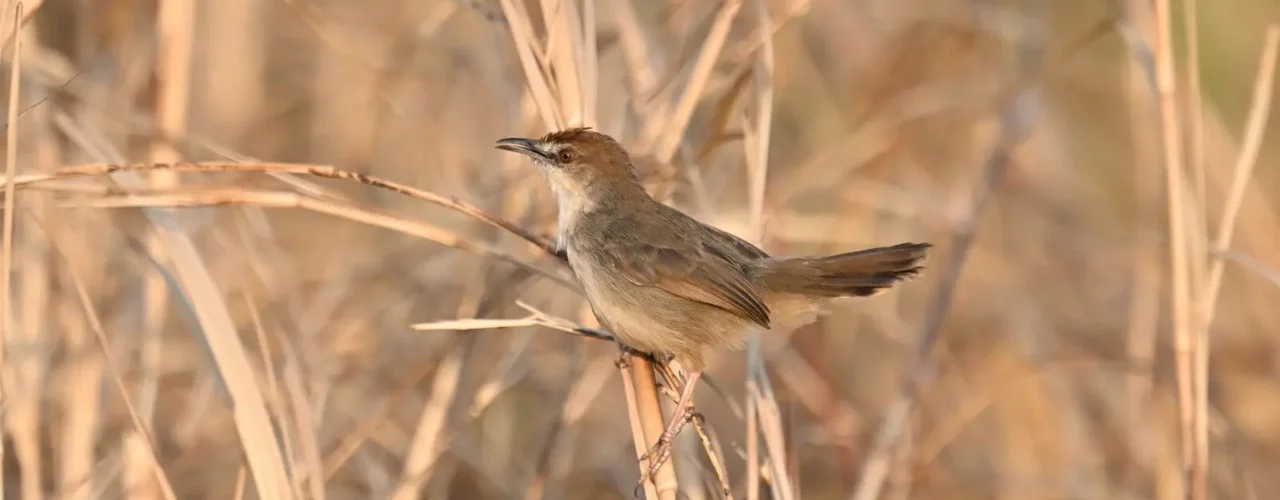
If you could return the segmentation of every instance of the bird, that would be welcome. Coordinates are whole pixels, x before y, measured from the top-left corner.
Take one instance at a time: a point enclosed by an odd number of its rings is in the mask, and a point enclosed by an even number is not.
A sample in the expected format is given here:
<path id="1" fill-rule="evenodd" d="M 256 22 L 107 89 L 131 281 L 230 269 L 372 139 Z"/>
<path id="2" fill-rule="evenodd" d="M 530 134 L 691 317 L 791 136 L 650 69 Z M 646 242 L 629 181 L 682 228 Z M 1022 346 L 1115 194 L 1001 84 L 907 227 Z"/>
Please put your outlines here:
<path id="1" fill-rule="evenodd" d="M 693 391 L 704 369 L 707 349 L 742 347 L 752 332 L 788 331 L 815 321 L 834 298 L 875 296 L 898 283 L 916 277 L 931 245 L 927 243 L 906 243 L 823 256 L 773 257 L 762 249 L 730 233 L 701 222 L 686 213 L 653 198 L 643 187 L 628 151 L 613 137 L 584 126 L 551 132 L 539 138 L 506 137 L 495 142 L 497 149 L 527 155 L 552 192 L 559 210 L 554 247 L 564 253 L 598 322 L 622 344 L 660 359 L 673 359 L 686 374 L 672 418 L 658 440 L 640 460 L 650 457 L 649 477 L 669 457 L 672 440 L 689 415 Z"/>

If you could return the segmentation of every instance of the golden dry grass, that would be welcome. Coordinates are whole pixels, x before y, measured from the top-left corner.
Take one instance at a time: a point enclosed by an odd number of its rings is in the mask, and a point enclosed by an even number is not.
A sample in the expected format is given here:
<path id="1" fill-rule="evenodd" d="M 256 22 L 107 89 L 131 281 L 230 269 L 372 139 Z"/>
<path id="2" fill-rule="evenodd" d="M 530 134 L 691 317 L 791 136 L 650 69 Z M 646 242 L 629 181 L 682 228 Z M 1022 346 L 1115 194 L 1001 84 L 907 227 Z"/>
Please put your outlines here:
<path id="1" fill-rule="evenodd" d="M 778 253 L 824 253 L 911 240 L 937 244 L 923 278 L 874 299 L 846 302 L 814 326 L 716 355 L 696 398 L 703 420 L 680 435 L 675 460 L 642 495 L 720 499 L 723 480 L 734 498 L 906 499 L 1195 498 L 1265 499 L 1280 495 L 1280 226 L 1280 128 L 1271 98 L 1280 6 L 1269 0 L 1068 1 L 882 0 L 600 1 L 52 0 L 7 3 L 1 19 L 8 119 L 0 291 L 4 498 L 629 498 L 666 391 L 641 357 L 619 365 L 616 346 L 581 335 L 595 324 L 566 268 L 542 247 L 556 216 L 548 193 L 525 160 L 492 149 L 494 139 L 590 124 L 625 141 L 656 196 Z"/>

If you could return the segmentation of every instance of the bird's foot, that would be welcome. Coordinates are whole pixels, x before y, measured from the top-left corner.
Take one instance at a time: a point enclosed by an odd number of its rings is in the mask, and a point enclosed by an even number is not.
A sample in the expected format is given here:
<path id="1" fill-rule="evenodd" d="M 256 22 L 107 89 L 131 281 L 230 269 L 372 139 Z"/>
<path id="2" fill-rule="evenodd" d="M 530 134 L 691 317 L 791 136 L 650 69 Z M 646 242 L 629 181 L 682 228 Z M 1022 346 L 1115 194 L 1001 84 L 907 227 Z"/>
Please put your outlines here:
<path id="1" fill-rule="evenodd" d="M 638 496 L 645 482 L 655 477 L 658 471 L 665 462 L 670 459 L 672 453 L 674 438 L 682 429 L 684 425 L 693 420 L 701 418 L 701 414 L 694 411 L 692 407 L 688 407 L 676 418 L 674 427 L 670 427 L 661 434 L 657 442 L 637 459 L 641 462 L 649 461 L 649 465 L 642 475 L 633 492 L 634 496 Z"/>
<path id="2" fill-rule="evenodd" d="M 633 494 L 638 497 L 646 482 L 655 477 L 659 469 L 670 457 L 672 446 L 672 439 L 664 432 L 659 441 L 638 459 L 642 463 L 648 459 L 649 465 L 642 475 L 635 488 Z"/>

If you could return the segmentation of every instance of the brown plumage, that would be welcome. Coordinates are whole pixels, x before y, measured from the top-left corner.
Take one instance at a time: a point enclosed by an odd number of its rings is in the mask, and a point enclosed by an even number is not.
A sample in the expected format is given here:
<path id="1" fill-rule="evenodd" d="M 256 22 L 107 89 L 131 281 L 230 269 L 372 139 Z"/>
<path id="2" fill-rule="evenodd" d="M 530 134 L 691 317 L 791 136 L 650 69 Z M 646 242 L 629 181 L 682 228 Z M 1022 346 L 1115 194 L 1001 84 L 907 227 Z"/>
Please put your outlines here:
<path id="1" fill-rule="evenodd" d="M 672 355 L 689 376 L 674 418 L 657 446 L 665 453 L 704 366 L 704 348 L 740 346 L 751 330 L 789 330 L 811 321 L 832 298 L 873 295 L 917 274 L 930 244 L 910 243 L 821 257 L 774 257 L 736 236 L 704 224 L 678 210 L 656 201 L 643 189 L 627 152 L 612 138 L 582 127 L 551 133 L 539 139 L 510 138 L 499 141 L 497 147 L 530 156 L 553 191 L 559 207 L 558 245 L 564 249 L 597 318 L 613 335 L 632 348 L 661 355 Z"/>

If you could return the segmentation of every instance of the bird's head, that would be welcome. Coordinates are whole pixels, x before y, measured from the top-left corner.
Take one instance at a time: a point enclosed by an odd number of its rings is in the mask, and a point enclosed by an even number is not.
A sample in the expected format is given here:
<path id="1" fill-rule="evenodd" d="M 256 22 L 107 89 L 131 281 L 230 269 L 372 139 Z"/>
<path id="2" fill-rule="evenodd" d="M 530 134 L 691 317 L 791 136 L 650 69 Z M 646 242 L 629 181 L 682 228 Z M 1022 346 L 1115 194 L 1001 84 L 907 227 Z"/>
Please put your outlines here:
<path id="1" fill-rule="evenodd" d="M 573 128 L 551 133 L 537 139 L 521 138 L 503 138 L 494 145 L 499 149 L 523 154 L 530 157 L 563 206 L 565 202 L 590 203 L 597 201 L 599 197 L 611 194 L 630 193 L 637 189 L 643 192 L 628 153 L 618 142 L 609 136 L 586 128 Z"/>

